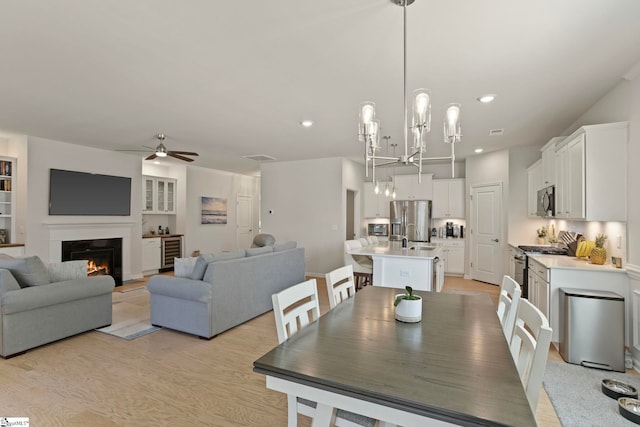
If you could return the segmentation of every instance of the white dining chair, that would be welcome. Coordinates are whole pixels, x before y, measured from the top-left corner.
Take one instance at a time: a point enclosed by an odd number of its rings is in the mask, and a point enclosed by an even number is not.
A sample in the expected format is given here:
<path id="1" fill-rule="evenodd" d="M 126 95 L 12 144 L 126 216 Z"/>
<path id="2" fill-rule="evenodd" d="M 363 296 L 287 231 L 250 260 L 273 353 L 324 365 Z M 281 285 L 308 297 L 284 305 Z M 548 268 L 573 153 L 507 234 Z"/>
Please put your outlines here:
<path id="1" fill-rule="evenodd" d="M 353 273 L 353 269 L 351 265 L 347 265 L 336 269 L 326 274 L 325 277 L 329 300 L 330 306 L 332 309 L 337 305 L 348 298 L 354 296 L 356 292 L 355 281 Z"/>
<path id="2" fill-rule="evenodd" d="M 288 288 L 278 293 L 272 295 L 275 320 L 279 344 L 283 342 L 320 317 L 319 304 L 316 281 L 314 278 Z M 288 427 L 297 427 L 297 413 L 313 418 L 315 415 L 316 403 L 293 395 L 287 395 L 288 411 Z M 372 427 L 376 424 L 376 420 L 361 415 L 338 409 L 336 413 L 335 425 L 341 427 Z"/>
<path id="3" fill-rule="evenodd" d="M 366 247 L 370 245 L 371 244 L 367 238 L 364 237 L 357 240 L 361 241 L 360 242 L 362 246 L 362 247 Z"/>
<path id="4" fill-rule="evenodd" d="M 526 299 L 520 299 L 517 312 L 514 329 L 510 344 L 510 349 L 532 411 L 536 412 L 540 388 L 542 384 L 551 339 L 552 331 L 544 314 Z"/>
<path id="5" fill-rule="evenodd" d="M 352 265 L 353 271 L 356 281 L 356 289 L 359 289 L 367 284 L 372 284 L 373 263 L 370 257 L 359 255 L 352 255 L 349 253 L 353 250 L 361 249 L 363 247 L 361 242 L 358 240 L 348 240 L 344 242 L 344 261 L 345 265 Z"/>
<path id="6" fill-rule="evenodd" d="M 508 341 L 511 339 L 513 332 L 517 310 L 521 296 L 521 290 L 519 284 L 514 279 L 507 275 L 504 275 L 501 286 L 497 311 L 503 330 L 505 336 Z"/>
<path id="7" fill-rule="evenodd" d="M 370 236 L 371 241 L 373 245 L 377 245 L 379 242 L 379 240 L 377 236 Z"/>

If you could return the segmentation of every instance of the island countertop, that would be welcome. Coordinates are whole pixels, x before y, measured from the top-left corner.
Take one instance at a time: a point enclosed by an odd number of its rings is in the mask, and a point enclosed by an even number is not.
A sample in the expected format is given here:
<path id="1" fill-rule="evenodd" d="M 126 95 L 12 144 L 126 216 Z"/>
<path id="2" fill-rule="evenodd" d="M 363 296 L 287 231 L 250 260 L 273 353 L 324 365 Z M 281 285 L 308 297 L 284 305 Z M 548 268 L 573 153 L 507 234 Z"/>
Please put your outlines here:
<path id="1" fill-rule="evenodd" d="M 439 247 L 420 242 L 410 242 L 407 248 L 403 248 L 400 242 L 384 242 L 376 245 L 373 245 L 350 251 L 350 254 L 355 255 L 361 255 L 375 257 L 391 257 L 402 258 L 425 259 L 434 259 L 440 256 Z"/>

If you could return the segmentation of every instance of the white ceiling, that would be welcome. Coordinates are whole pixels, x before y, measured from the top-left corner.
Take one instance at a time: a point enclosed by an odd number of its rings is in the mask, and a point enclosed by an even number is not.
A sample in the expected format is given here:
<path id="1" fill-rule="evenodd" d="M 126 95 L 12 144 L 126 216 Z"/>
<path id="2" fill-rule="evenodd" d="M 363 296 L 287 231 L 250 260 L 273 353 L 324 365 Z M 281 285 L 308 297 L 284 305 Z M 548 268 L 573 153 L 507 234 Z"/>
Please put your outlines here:
<path id="1" fill-rule="evenodd" d="M 263 154 L 286 160 L 341 156 L 360 160 L 364 151 L 356 136 L 359 102 L 375 100 L 384 134 L 402 146 L 403 82 L 402 30 L 403 10 L 388 0 L 248 0 L 242 1 L 176 0 L 7 0 L 0 2 L 0 126 L 2 130 L 113 150 L 155 146 L 154 134 L 165 132 L 167 149 L 200 152 L 195 165 L 248 174 L 258 171 L 259 164 L 241 156 Z M 442 143 L 443 106 L 450 102 L 462 102 L 463 142 L 457 146 L 457 157 L 469 156 L 477 146 L 490 151 L 513 145 L 541 145 L 570 126 L 585 110 L 621 81 L 621 76 L 640 60 L 640 0 L 418 0 L 408 8 L 408 91 L 422 86 L 432 90 L 433 109 L 429 156 L 448 155 L 449 146 Z M 475 101 L 483 93 L 497 93 L 498 99 L 487 106 Z M 489 129 L 504 128 L 504 136 L 488 137 Z M 311 118 L 316 125 L 306 130 L 298 122 Z"/>

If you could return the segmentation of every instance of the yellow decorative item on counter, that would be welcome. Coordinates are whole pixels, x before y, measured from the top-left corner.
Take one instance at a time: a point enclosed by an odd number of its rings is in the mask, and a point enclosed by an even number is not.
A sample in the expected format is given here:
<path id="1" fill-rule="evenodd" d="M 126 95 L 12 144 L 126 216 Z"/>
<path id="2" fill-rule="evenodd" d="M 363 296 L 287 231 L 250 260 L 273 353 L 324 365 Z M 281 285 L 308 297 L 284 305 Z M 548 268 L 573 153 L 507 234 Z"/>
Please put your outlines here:
<path id="1" fill-rule="evenodd" d="M 605 263 L 607 256 L 607 250 L 603 247 L 606 240 L 607 240 L 607 236 L 604 234 L 596 234 L 595 247 L 591 249 L 590 255 L 590 259 L 592 264 L 596 264 L 601 265 Z"/>
<path id="2" fill-rule="evenodd" d="M 592 251 L 595 247 L 596 246 L 595 242 L 591 241 L 585 241 L 587 240 L 579 242 L 576 251 L 576 257 L 580 258 L 584 258 L 590 256 Z"/>

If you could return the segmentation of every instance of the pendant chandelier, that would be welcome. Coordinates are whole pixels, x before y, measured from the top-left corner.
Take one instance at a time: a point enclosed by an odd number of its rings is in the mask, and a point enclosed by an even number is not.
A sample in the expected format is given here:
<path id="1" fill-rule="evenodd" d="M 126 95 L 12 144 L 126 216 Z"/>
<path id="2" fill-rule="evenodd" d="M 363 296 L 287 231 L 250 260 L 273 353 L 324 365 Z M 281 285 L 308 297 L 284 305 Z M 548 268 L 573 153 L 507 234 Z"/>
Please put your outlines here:
<path id="1" fill-rule="evenodd" d="M 359 141 L 365 143 L 365 176 L 369 178 L 369 171 L 371 167 L 373 183 L 376 183 L 376 167 L 381 167 L 399 164 L 416 166 L 418 171 L 418 182 L 421 182 L 422 166 L 423 161 L 436 161 L 451 160 L 452 177 L 455 177 L 455 143 L 461 141 L 460 110 L 460 104 L 455 103 L 449 104 L 445 107 L 444 132 L 444 142 L 451 144 L 451 155 L 444 157 L 426 157 L 427 136 L 430 131 L 431 119 L 431 92 L 427 89 L 418 89 L 413 92 L 412 111 L 412 124 L 408 124 L 407 87 L 407 6 L 412 4 L 415 0 L 390 0 L 395 4 L 403 7 L 404 20 L 403 24 L 403 63 L 404 126 L 404 154 L 392 157 L 380 155 L 381 146 L 380 141 L 381 128 L 379 120 L 376 115 L 374 102 L 364 102 L 360 104 L 359 127 Z M 413 145 L 409 148 L 409 133 L 413 140 Z"/>

